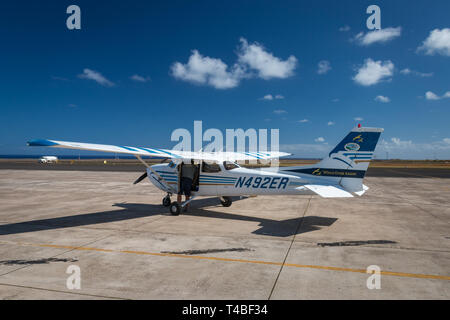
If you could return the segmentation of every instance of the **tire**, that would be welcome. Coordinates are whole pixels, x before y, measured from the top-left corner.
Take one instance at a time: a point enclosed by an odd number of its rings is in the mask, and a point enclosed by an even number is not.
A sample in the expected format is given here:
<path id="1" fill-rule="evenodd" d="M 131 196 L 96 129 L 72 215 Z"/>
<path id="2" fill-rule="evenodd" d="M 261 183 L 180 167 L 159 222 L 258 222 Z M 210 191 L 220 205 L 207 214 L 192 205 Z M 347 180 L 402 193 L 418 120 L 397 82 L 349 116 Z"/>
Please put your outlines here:
<path id="1" fill-rule="evenodd" d="M 162 202 L 163 206 L 168 207 L 171 205 L 171 200 L 169 196 L 167 196 L 163 198 Z"/>
<path id="2" fill-rule="evenodd" d="M 222 206 L 226 207 L 230 207 L 232 203 L 232 201 L 231 197 L 224 196 L 224 197 L 219 198 L 222 205 Z"/>
<path id="3" fill-rule="evenodd" d="M 174 202 L 170 204 L 169 209 L 170 213 L 175 216 L 178 216 L 179 215 L 181 211 L 181 206 L 176 202 Z"/>

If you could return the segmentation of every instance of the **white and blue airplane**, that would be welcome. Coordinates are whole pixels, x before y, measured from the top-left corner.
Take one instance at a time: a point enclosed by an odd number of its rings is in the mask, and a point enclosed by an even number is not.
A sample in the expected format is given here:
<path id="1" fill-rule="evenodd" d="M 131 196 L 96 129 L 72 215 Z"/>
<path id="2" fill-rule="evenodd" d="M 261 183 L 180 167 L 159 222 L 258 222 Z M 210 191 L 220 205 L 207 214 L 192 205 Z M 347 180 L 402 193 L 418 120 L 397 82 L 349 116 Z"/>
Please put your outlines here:
<path id="1" fill-rule="evenodd" d="M 171 214 L 178 215 L 185 206 L 197 196 L 218 196 L 223 206 L 227 207 L 231 205 L 233 196 L 272 195 L 307 195 L 316 194 L 325 198 L 335 198 L 361 196 L 369 189 L 362 183 L 383 128 L 366 128 L 358 126 L 351 131 L 324 159 L 314 165 L 251 169 L 241 167 L 235 162 L 247 160 L 271 160 L 291 154 L 280 152 L 194 152 L 138 147 L 108 145 L 48 140 L 35 140 L 28 142 L 28 146 L 42 146 L 130 154 L 136 156 L 146 167 L 146 172 L 136 180 L 135 184 L 148 177 L 152 184 L 167 194 L 163 199 L 163 205 L 169 207 Z M 193 185 L 192 198 L 182 203 L 171 202 L 171 196 L 178 193 L 179 185 L 179 167 L 182 162 L 191 163 L 192 159 L 199 168 L 199 174 Z M 141 156 L 159 157 L 172 160 L 168 163 L 162 163 L 149 166 Z"/>

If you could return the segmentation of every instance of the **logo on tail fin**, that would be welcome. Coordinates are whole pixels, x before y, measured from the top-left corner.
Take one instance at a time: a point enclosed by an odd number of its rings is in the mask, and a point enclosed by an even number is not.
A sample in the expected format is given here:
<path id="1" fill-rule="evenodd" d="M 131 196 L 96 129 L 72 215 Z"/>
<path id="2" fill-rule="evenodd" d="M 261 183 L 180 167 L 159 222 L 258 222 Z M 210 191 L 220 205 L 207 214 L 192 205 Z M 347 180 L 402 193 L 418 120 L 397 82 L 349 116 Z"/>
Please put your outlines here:
<path id="1" fill-rule="evenodd" d="M 364 139 L 362 138 L 361 134 L 353 138 L 353 141 L 359 142 L 359 143 L 363 142 Z"/>
<path id="2" fill-rule="evenodd" d="M 360 149 L 360 145 L 356 143 L 352 142 L 348 143 L 344 146 L 345 151 L 346 150 L 349 151 L 358 151 Z"/>

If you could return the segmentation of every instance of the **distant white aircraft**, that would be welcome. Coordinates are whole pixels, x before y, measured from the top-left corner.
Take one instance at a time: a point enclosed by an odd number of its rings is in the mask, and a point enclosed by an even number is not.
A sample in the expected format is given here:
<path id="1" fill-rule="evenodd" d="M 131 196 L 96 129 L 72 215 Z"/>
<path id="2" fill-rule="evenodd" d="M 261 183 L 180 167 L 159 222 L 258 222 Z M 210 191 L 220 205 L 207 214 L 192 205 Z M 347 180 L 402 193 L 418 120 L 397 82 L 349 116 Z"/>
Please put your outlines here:
<path id="1" fill-rule="evenodd" d="M 291 154 L 280 152 L 192 152 L 138 147 L 106 145 L 48 140 L 35 140 L 28 142 L 28 146 L 43 146 L 131 154 L 135 156 L 147 167 L 146 172 L 134 182 L 136 184 L 147 177 L 159 189 L 167 193 L 163 200 L 163 205 L 169 207 L 171 214 L 178 215 L 183 207 L 198 196 L 218 196 L 223 206 L 229 207 L 232 202 L 231 196 L 254 195 L 305 195 L 317 194 L 325 198 L 335 198 L 361 196 L 369 189 L 362 182 L 383 128 L 364 128 L 357 126 L 322 160 L 314 165 L 272 168 L 250 169 L 240 167 L 235 161 L 262 159 L 267 160 L 286 156 Z M 199 169 L 199 174 L 192 187 L 192 198 L 182 203 L 171 202 L 171 196 L 178 193 L 179 187 L 179 167 L 182 162 L 190 163 L 194 160 Z M 149 156 L 167 158 L 172 160 L 168 163 L 163 163 L 149 166 L 140 156 Z"/>
<path id="2" fill-rule="evenodd" d="M 42 156 L 39 160 L 38 159 L 39 163 L 51 163 L 59 161 L 57 160 L 59 159 L 55 156 Z"/>

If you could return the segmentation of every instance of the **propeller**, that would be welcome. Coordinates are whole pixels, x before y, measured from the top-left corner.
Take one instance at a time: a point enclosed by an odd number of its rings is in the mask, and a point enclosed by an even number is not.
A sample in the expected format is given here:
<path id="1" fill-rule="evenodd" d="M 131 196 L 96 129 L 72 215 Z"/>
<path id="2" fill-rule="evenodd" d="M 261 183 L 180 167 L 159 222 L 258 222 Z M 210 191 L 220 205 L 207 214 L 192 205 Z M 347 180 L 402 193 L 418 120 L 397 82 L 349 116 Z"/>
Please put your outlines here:
<path id="1" fill-rule="evenodd" d="M 140 182 L 148 176 L 147 171 L 145 173 L 141 175 L 138 179 L 135 180 L 133 184 L 136 184 Z M 163 163 L 168 159 L 170 158 L 165 158 L 160 162 Z"/>
<path id="2" fill-rule="evenodd" d="M 147 177 L 147 172 L 145 172 L 145 173 L 141 175 L 138 179 L 135 180 L 133 184 L 136 184 L 140 182 Z"/>

